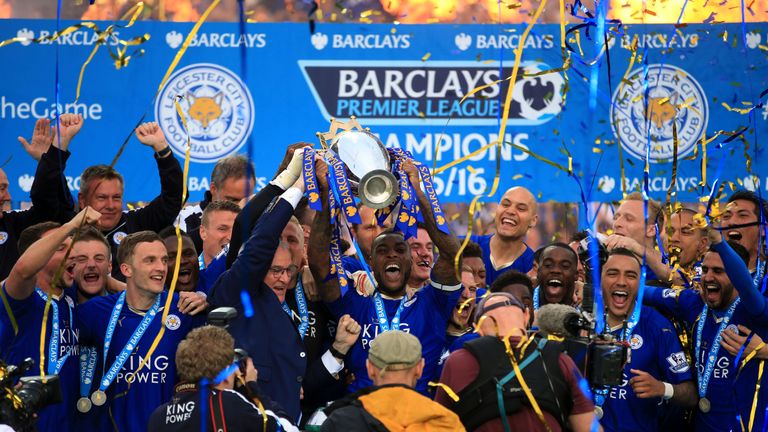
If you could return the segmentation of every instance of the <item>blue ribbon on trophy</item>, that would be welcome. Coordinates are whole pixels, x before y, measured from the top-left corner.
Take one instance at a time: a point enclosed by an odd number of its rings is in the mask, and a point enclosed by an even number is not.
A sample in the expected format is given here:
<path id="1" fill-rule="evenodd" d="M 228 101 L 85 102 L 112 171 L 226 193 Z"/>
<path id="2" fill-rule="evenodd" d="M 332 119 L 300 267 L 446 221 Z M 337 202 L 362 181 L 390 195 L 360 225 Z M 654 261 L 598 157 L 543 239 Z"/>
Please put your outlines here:
<path id="1" fill-rule="evenodd" d="M 334 194 L 339 201 L 337 204 L 342 211 L 349 222 L 357 224 L 361 224 L 362 222 L 359 216 L 351 185 L 346 174 L 346 170 L 345 166 L 336 156 L 332 150 L 327 150 L 325 156 L 329 166 L 329 182 L 334 192 Z"/>
<path id="2" fill-rule="evenodd" d="M 308 199 L 308 204 L 310 208 L 316 211 L 322 211 L 322 204 L 320 197 L 314 165 L 315 153 L 314 149 L 306 148 L 303 156 L 302 173 Z"/>

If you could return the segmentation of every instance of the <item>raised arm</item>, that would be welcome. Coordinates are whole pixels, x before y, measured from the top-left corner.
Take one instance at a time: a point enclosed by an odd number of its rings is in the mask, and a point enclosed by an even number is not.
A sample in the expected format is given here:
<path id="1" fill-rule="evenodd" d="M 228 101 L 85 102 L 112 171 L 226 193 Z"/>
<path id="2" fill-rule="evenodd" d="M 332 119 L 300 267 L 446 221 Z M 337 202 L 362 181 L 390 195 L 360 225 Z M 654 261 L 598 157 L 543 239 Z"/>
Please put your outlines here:
<path id="1" fill-rule="evenodd" d="M 720 231 L 712 229 L 709 233 L 710 242 L 713 248 L 721 257 L 727 275 L 731 282 L 738 292 L 743 306 L 752 316 L 768 317 L 768 303 L 765 298 L 754 284 L 750 273 L 746 264 L 726 242 L 722 241 L 722 235 Z"/>
<path id="2" fill-rule="evenodd" d="M 295 183 L 301 174 L 302 152 L 296 151 L 308 145 L 304 143 L 296 143 L 290 145 L 286 151 L 284 158 L 273 180 L 252 197 L 248 201 L 236 218 L 233 226 L 226 266 L 229 269 L 236 259 L 242 244 L 272 200 Z"/>
<path id="3" fill-rule="evenodd" d="M 155 122 L 141 124 L 136 130 L 136 136 L 141 143 L 153 149 L 159 173 L 161 189 L 160 194 L 145 207 L 129 213 L 129 218 L 133 219 L 137 230 L 149 230 L 158 231 L 172 224 L 182 208 L 183 176 L 181 166 L 178 161 L 173 155 L 171 150 L 159 125 Z"/>
<path id="4" fill-rule="evenodd" d="M 63 225 L 53 230 L 31 245 L 21 256 L 14 266 L 5 282 L 5 286 L 7 294 L 17 300 L 23 300 L 30 296 L 34 291 L 38 274 L 42 270 L 57 251 L 65 245 L 64 240 L 83 224 L 93 224 L 101 217 L 100 213 L 87 206 L 72 219 Z"/>
<path id="5" fill-rule="evenodd" d="M 230 268 L 219 277 L 212 288 L 209 301 L 213 307 L 228 306 L 235 306 L 240 304 L 240 293 L 244 288 L 256 294 L 263 286 L 262 282 L 266 273 L 271 265 L 274 254 L 279 244 L 282 231 L 288 222 L 303 192 L 300 188 L 290 187 L 277 201 L 272 209 L 261 217 L 252 232 L 241 253 Z"/>
<path id="6" fill-rule="evenodd" d="M 309 266 L 315 281 L 320 291 L 320 295 L 324 302 L 334 302 L 341 296 L 338 280 L 334 275 L 330 275 L 330 256 L 331 232 L 329 199 L 328 168 L 325 162 L 317 159 L 315 163 L 318 187 L 322 204 L 322 210 L 316 213 L 312 226 L 309 243 L 308 254 Z"/>
<path id="7" fill-rule="evenodd" d="M 424 224 L 429 235 L 439 252 L 439 256 L 432 270 L 432 281 L 440 284 L 452 286 L 459 285 L 460 281 L 457 277 L 455 269 L 455 258 L 458 253 L 460 246 L 457 239 L 453 236 L 440 230 L 437 226 L 430 201 L 420 187 L 421 183 L 418 171 L 414 164 L 410 162 L 405 162 L 403 167 L 414 189 L 419 202 L 419 205 L 424 217 Z M 459 262 L 459 268 L 461 268 L 461 262 Z"/>

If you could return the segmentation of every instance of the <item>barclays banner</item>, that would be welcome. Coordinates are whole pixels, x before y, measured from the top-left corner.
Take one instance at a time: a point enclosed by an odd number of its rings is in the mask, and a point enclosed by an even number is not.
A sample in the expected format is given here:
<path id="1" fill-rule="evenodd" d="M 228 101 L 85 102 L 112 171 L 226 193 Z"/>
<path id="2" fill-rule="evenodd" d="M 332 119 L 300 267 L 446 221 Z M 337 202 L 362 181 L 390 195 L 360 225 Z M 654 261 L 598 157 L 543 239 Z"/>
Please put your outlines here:
<path id="1" fill-rule="evenodd" d="M 287 144 L 303 140 L 319 146 L 315 133 L 327 131 L 330 119 L 355 116 L 388 146 L 406 149 L 428 165 L 438 168 L 469 155 L 468 160 L 438 172 L 435 187 L 443 202 L 466 202 L 490 188 L 500 162 L 500 190 L 523 184 L 544 200 L 579 202 L 581 185 L 591 202 L 620 199 L 622 177 L 628 190 L 640 187 L 647 150 L 650 163 L 649 191 L 658 199 L 671 190 L 680 201 L 696 201 L 720 172 L 719 179 L 752 188 L 768 184 L 768 178 L 757 182 L 745 168 L 751 160 L 751 173 L 767 176 L 763 141 L 768 137 L 768 108 L 762 107 L 745 114 L 768 84 L 768 24 L 747 24 L 746 47 L 742 41 L 741 25 L 627 26 L 624 35 L 609 39 L 607 52 L 600 57 L 596 88 L 590 97 L 590 60 L 599 56 L 585 34 L 567 36 L 575 52 L 573 66 L 562 72 L 559 25 L 536 25 L 525 43 L 518 82 L 512 91 L 508 122 L 501 150 L 487 146 L 498 140 L 499 124 L 514 62 L 513 50 L 519 46 L 524 26 L 458 25 L 384 25 L 320 24 L 311 36 L 306 24 L 249 24 L 245 36 L 240 34 L 236 23 L 205 23 L 163 88 L 157 86 L 193 24 L 147 21 L 117 31 L 120 40 L 150 34 L 142 55 L 132 57 L 127 67 L 117 70 L 103 47 L 86 69 L 80 99 L 74 101 L 79 70 L 95 45 L 96 35 L 84 28 L 42 45 L 26 41 L 0 48 L 0 117 L 1 161 L 12 159 L 5 165 L 15 202 L 26 201 L 36 165 L 17 141 L 18 136 L 30 137 L 36 118 L 55 115 L 55 70 L 58 61 L 60 82 L 59 110 L 83 114 L 86 123 L 70 147 L 73 154 L 66 169 L 70 190 L 78 192 L 80 171 L 91 164 L 110 163 L 138 120 L 159 121 L 177 158 L 183 158 L 187 137 L 173 102 L 180 96 L 191 140 L 190 201 L 201 199 L 215 161 L 234 152 L 251 153 L 261 188 L 273 174 Z M 126 177 L 126 201 L 147 201 L 160 190 L 151 151 L 132 138 L 116 166 Z M 0 39 L 41 37 L 55 33 L 55 20 L 1 20 Z M 720 146 L 727 136 L 716 136 L 746 126 L 743 136 Z M 557 166 L 567 167 L 570 153 L 580 185 Z M 245 69 L 241 63 L 240 46 L 247 48 Z M 635 36 L 637 59 L 629 68 Z M 679 160 L 675 172 L 672 161 L 676 151 Z M 706 174 L 702 169 L 702 158 L 707 155 Z"/>

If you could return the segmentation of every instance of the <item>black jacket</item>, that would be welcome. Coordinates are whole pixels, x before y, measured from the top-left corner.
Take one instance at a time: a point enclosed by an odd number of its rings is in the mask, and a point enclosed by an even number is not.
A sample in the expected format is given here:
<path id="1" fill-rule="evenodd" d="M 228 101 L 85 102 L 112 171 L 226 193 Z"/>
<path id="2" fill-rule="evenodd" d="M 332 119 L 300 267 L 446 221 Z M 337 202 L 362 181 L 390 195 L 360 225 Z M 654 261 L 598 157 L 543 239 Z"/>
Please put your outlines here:
<path id="1" fill-rule="evenodd" d="M 65 178 L 63 172 L 70 153 L 51 146 L 47 152 L 43 154 L 37 166 L 30 193 L 33 206 L 26 210 L 21 211 L 3 212 L 0 221 L 0 280 L 4 280 L 8 275 L 20 256 L 17 245 L 19 235 L 25 228 L 38 223 L 47 221 L 66 222 L 73 216 L 74 203 Z"/>
<path id="2" fill-rule="evenodd" d="M 195 385 L 177 385 L 176 393 L 168 403 L 159 406 L 151 415 L 148 426 L 148 431 L 166 432 L 181 431 L 201 431 L 201 398 L 205 397 L 204 415 L 207 426 L 205 430 L 213 432 L 224 430 L 233 432 L 242 431 L 266 430 L 267 432 L 281 430 L 278 426 L 280 420 L 273 412 L 266 408 L 264 412 L 241 394 L 233 390 L 207 390 L 207 398 Z M 282 430 L 288 426 L 283 419 Z M 266 429 L 263 428 L 266 419 Z"/>

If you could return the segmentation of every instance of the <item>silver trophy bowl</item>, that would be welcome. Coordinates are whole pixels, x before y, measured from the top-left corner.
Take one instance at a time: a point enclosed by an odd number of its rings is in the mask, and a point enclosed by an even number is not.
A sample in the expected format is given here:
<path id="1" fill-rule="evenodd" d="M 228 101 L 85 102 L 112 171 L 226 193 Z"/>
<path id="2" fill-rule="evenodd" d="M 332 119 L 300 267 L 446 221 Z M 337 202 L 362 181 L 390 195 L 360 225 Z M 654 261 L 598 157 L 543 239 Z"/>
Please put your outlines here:
<path id="1" fill-rule="evenodd" d="M 352 130 L 343 132 L 335 136 L 331 142 L 330 149 L 336 153 L 347 169 L 347 173 L 353 192 L 367 207 L 374 209 L 386 208 L 395 202 L 400 193 L 397 179 L 391 172 L 391 164 L 389 154 L 382 142 L 374 135 L 367 131 L 358 131 Z"/>

